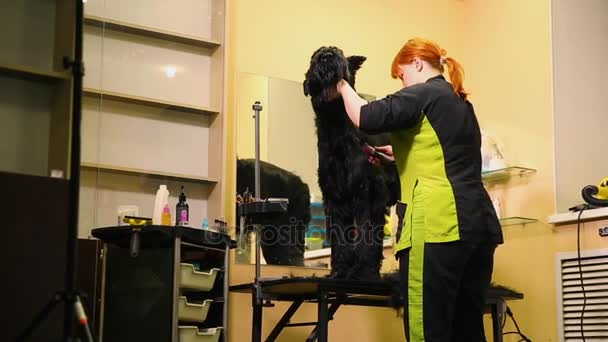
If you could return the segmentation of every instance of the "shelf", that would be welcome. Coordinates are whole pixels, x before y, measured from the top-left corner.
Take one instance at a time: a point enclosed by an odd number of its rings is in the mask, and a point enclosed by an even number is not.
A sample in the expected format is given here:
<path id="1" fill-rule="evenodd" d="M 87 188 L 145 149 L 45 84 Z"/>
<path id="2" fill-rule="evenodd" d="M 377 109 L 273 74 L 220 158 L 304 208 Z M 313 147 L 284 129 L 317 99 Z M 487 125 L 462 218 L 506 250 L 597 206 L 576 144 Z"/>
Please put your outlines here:
<path id="1" fill-rule="evenodd" d="M 218 180 L 212 178 L 193 175 L 180 174 L 167 172 L 140 169 L 117 166 L 83 162 L 80 167 L 92 169 L 97 169 L 108 172 L 114 173 L 134 175 L 141 175 L 150 176 L 156 178 L 170 179 L 202 183 L 209 183 L 214 184 L 218 182 Z"/>
<path id="2" fill-rule="evenodd" d="M 85 95 L 92 96 L 102 96 L 108 99 L 121 102 L 137 104 L 154 107 L 173 109 L 173 110 L 205 115 L 215 115 L 219 113 L 219 111 L 207 107 L 203 107 L 180 103 L 144 97 L 109 91 L 92 88 L 84 88 L 83 91 Z"/>
<path id="3" fill-rule="evenodd" d="M 601 208 L 591 209 L 585 210 L 582 214 L 579 212 L 573 212 L 561 213 L 549 216 L 548 222 L 552 224 L 557 224 L 576 223 L 579 218 L 579 214 L 581 214 L 580 221 L 593 220 L 597 220 L 604 219 L 608 218 L 608 207 L 605 208 Z"/>
<path id="4" fill-rule="evenodd" d="M 524 225 L 538 222 L 538 220 L 537 219 L 521 217 L 509 217 L 505 218 L 500 218 L 500 223 L 502 227 L 508 226 L 519 225 Z"/>
<path id="5" fill-rule="evenodd" d="M 515 166 L 509 167 L 501 169 L 489 171 L 482 172 L 482 179 L 485 181 L 491 181 L 507 179 L 516 176 L 523 176 L 530 175 L 536 173 L 535 169 L 526 168 L 522 167 Z"/>
<path id="6" fill-rule="evenodd" d="M 63 72 L 45 71 L 37 69 L 32 67 L 19 65 L 4 64 L 0 64 L 0 74 L 8 75 L 25 79 L 37 80 L 50 81 L 65 80 L 69 80 L 71 76 L 69 72 Z"/>
<path id="7" fill-rule="evenodd" d="M 159 29 L 125 22 L 117 20 L 91 15 L 85 15 L 84 22 L 87 25 L 105 28 L 116 31 L 122 31 L 128 33 L 174 42 L 200 47 L 213 49 L 222 46 L 220 42 L 211 39 L 207 39 L 191 35 L 183 34 Z"/>

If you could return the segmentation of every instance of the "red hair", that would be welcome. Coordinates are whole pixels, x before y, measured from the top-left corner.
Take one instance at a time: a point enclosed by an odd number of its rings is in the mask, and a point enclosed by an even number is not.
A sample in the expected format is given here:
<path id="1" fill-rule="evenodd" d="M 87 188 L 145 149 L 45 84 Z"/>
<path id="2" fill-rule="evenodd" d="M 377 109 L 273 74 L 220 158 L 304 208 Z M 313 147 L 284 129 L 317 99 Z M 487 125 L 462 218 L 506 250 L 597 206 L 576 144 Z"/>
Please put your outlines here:
<path id="1" fill-rule="evenodd" d="M 407 64 L 412 62 L 413 58 L 417 57 L 428 62 L 442 73 L 444 72 L 444 65 L 447 65 L 449 76 L 455 92 L 459 96 L 466 101 L 468 94 L 464 89 L 463 84 L 463 79 L 464 71 L 462 65 L 454 59 L 446 56 L 446 50 L 442 49 L 438 44 L 430 40 L 421 38 L 414 38 L 407 41 L 405 45 L 399 50 L 392 63 L 391 70 L 391 76 L 396 79 L 401 78 L 398 66 L 401 64 Z"/>

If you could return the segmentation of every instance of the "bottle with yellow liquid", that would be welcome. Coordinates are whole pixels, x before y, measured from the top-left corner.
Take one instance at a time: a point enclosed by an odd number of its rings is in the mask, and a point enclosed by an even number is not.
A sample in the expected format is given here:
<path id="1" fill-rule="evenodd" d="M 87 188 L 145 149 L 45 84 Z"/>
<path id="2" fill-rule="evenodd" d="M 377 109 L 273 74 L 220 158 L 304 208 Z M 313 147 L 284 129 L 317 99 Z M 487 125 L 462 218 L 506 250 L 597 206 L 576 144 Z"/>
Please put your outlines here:
<path id="1" fill-rule="evenodd" d="M 168 204 L 165 204 L 161 216 L 161 225 L 166 226 L 171 226 L 172 224 L 170 208 L 169 208 Z"/>

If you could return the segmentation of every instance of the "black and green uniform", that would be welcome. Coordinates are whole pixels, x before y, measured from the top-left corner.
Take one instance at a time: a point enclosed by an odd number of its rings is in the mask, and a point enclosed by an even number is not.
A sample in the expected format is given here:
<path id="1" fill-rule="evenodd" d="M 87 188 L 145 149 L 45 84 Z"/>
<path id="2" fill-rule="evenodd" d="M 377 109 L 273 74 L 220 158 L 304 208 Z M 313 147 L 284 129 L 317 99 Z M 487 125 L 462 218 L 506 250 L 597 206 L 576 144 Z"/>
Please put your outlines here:
<path id="1" fill-rule="evenodd" d="M 491 277 L 494 246 L 502 242 L 502 232 L 490 199 L 482 183 L 481 176 L 480 130 L 472 105 L 455 94 L 451 84 L 441 76 L 436 76 L 423 83 L 405 88 L 381 100 L 372 102 L 361 108 L 360 128 L 369 133 L 391 132 L 393 152 L 400 175 L 402 200 L 407 206 L 404 222 L 395 250 L 400 260 L 408 297 L 406 331 L 412 341 L 451 341 L 463 328 L 460 336 L 468 341 L 476 341 L 478 337 L 470 337 L 482 322 L 483 296 Z M 470 310 L 475 307 L 469 318 L 462 310 Z M 459 322 L 464 319 L 472 320 L 476 323 Z M 476 297 L 469 301 L 465 297 Z"/>

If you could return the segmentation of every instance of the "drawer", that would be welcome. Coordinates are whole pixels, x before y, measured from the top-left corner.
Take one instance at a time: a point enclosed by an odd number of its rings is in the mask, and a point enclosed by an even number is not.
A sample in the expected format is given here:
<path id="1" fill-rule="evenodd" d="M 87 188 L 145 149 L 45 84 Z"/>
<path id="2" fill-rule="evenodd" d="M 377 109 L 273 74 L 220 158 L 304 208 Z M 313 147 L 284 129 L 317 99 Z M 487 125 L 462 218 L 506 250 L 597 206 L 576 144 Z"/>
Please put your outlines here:
<path id="1" fill-rule="evenodd" d="M 220 269 L 214 268 L 206 272 L 196 271 L 193 265 L 185 263 L 180 263 L 180 288 L 191 289 L 195 290 L 208 291 L 212 289 Z"/>
<path id="2" fill-rule="evenodd" d="M 210 307 L 213 301 L 214 300 L 206 300 L 202 303 L 189 303 L 184 295 L 179 297 L 178 316 L 179 320 L 191 322 L 198 322 L 200 323 L 205 321 Z"/>
<path id="3" fill-rule="evenodd" d="M 216 328 L 200 329 L 195 326 L 179 326 L 179 342 L 218 342 L 220 337 L 222 328 L 220 327 Z"/>

